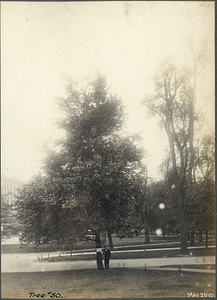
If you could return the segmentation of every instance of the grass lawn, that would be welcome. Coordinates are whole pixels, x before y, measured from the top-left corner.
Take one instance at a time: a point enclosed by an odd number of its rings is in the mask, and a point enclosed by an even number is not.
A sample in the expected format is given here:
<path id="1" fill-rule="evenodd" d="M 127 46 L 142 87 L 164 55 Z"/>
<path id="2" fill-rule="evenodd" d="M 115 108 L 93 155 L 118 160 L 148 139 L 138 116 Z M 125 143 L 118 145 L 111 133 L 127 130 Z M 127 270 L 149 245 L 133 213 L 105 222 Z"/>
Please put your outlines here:
<path id="1" fill-rule="evenodd" d="M 137 245 L 137 248 L 148 248 L 152 247 L 156 243 L 159 245 L 154 246 L 158 248 L 163 247 L 171 247 L 172 245 L 167 243 L 173 243 L 173 247 L 174 246 L 178 246 L 177 242 L 179 242 L 180 238 L 173 236 L 167 236 L 165 240 L 160 237 L 152 235 L 150 236 L 151 244 L 144 244 L 145 239 L 145 235 L 140 235 L 136 237 L 130 238 L 123 238 L 121 239 L 116 236 L 113 233 L 112 236 L 114 247 L 127 247 L 129 250 L 131 245 L 133 250 L 134 249 L 133 245 Z M 16 244 L 7 244 L 7 240 L 5 240 L 6 244 L 3 243 L 1 246 L 1 253 L 24 253 L 45 252 L 49 252 L 58 251 L 58 247 L 57 244 L 42 244 L 37 247 L 33 244 L 22 244 L 24 245 Z M 82 241 L 74 243 L 73 245 L 63 245 L 60 250 L 64 251 L 74 249 L 74 250 L 95 249 L 95 243 L 89 242 Z M 209 240 L 209 245 L 215 245 L 215 239 L 214 241 L 215 236 L 211 236 Z M 205 241 L 201 242 L 196 241 L 196 245 L 205 245 Z M 188 243 L 189 245 L 189 240 Z"/>
<path id="2" fill-rule="evenodd" d="M 160 270 L 130 269 L 112 269 L 100 271 L 96 270 L 83 270 L 61 271 L 49 272 L 27 273 L 3 273 L 1 276 L 1 298 L 29 299 L 29 293 L 41 294 L 45 294 L 44 298 L 48 299 L 53 295 L 47 293 L 58 293 L 55 298 L 59 298 L 61 293 L 62 299 L 95 298 L 187 298 L 189 293 L 197 294 L 204 293 L 210 297 L 215 297 L 215 278 L 214 274 L 172 271 Z M 30 298 L 36 299 L 36 296 Z"/>

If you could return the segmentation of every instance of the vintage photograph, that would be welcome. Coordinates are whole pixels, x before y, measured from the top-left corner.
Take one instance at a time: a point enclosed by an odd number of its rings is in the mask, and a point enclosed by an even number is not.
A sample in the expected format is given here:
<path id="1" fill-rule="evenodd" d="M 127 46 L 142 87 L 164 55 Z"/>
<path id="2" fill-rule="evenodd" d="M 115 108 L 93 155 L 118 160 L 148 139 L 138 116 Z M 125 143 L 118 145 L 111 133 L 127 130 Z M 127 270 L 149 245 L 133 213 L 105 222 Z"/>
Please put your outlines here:
<path id="1" fill-rule="evenodd" d="M 1 299 L 91 299 L 216 298 L 216 238 L 215 169 L 215 1 L 209 1 L 37 1 L 1 1 L 1 277 Z"/>

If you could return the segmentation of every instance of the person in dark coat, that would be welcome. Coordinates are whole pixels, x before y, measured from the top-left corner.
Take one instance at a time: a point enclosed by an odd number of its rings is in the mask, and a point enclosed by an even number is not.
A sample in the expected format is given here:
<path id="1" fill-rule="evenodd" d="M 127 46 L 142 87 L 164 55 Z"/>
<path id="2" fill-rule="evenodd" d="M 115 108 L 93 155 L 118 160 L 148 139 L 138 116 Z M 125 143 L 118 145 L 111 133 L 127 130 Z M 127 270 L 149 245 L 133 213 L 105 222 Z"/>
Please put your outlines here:
<path id="1" fill-rule="evenodd" d="M 109 260 L 111 255 L 110 254 L 110 249 L 106 247 L 105 246 L 104 253 L 104 259 L 105 269 L 109 269 Z"/>

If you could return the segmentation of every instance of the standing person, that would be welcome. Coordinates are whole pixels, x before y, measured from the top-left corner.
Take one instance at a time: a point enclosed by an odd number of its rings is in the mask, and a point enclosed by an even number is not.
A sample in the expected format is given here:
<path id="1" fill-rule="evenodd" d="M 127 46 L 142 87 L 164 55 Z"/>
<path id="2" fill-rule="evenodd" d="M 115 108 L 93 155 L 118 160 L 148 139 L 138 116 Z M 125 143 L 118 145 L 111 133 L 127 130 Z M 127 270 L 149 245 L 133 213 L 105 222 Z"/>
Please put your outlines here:
<path id="1" fill-rule="evenodd" d="M 108 249 L 105 245 L 104 253 L 104 257 L 105 269 L 109 269 L 109 264 L 110 254 L 110 250 L 108 246 Z"/>

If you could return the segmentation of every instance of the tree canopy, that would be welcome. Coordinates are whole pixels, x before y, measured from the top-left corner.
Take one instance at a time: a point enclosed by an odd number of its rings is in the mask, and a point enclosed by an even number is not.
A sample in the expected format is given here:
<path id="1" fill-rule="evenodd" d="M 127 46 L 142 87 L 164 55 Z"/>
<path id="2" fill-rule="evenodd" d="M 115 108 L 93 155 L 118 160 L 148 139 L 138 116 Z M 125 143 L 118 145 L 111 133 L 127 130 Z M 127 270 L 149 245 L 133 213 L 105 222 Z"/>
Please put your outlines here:
<path id="1" fill-rule="evenodd" d="M 23 219 L 23 237 L 30 240 L 44 236 L 49 236 L 54 238 L 78 235 L 84 236 L 91 230 L 95 236 L 96 247 L 101 247 L 100 233 L 107 231 L 128 231 L 133 229 L 131 216 L 135 198 L 135 188 L 137 174 L 141 166 L 142 151 L 135 143 L 136 137 L 120 131 L 124 123 L 124 108 L 120 99 L 115 95 L 109 93 L 105 76 L 97 73 L 85 88 L 81 88 L 72 81 L 66 83 L 66 97 L 58 99 L 58 104 L 65 116 L 57 123 L 65 132 L 65 138 L 57 142 L 61 149 L 57 152 L 51 150 L 45 159 L 44 168 L 46 174 L 43 178 L 38 178 L 23 190 L 19 197 L 20 215 Z M 102 264 L 100 254 L 97 260 L 98 269 L 102 269 Z M 33 238 L 31 232 L 38 232 Z"/>

